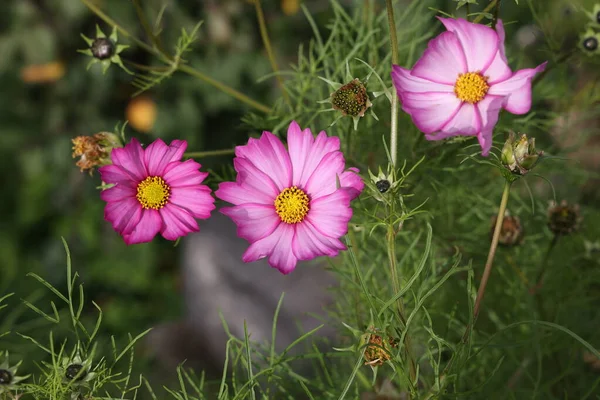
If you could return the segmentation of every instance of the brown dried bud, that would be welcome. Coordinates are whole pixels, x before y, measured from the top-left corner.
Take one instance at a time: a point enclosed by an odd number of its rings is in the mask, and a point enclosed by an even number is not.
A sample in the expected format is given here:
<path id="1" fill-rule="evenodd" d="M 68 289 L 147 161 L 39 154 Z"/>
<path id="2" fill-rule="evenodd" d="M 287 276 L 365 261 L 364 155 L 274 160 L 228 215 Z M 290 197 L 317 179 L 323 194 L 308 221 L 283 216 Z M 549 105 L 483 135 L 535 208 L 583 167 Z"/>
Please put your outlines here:
<path id="1" fill-rule="evenodd" d="M 112 133 L 105 132 L 101 132 L 90 136 L 79 136 L 72 139 L 73 147 L 73 158 L 80 157 L 76 164 L 82 172 L 88 169 L 91 176 L 95 167 L 111 164 L 110 153 L 114 147 L 123 147 L 118 136 Z"/>
<path id="2" fill-rule="evenodd" d="M 555 235 L 567 235 L 577 230 L 582 220 L 582 216 L 580 214 L 580 208 L 578 204 L 570 205 L 564 199 L 559 206 L 555 202 L 551 202 L 548 211 L 548 227 Z"/>
<path id="3" fill-rule="evenodd" d="M 524 235 L 524 231 L 521 225 L 519 217 L 509 215 L 507 210 L 503 220 L 498 242 L 503 245 L 508 246 L 518 245 L 522 242 Z M 497 215 L 494 215 L 491 220 L 491 225 L 490 236 L 492 236 L 496 226 Z"/>
<path id="4" fill-rule="evenodd" d="M 357 78 L 342 86 L 333 93 L 331 95 L 331 102 L 334 109 L 341 111 L 343 115 L 348 115 L 354 117 L 363 117 L 367 109 L 372 105 L 369 99 L 366 88 L 362 82 Z"/>
<path id="5" fill-rule="evenodd" d="M 367 344 L 364 354 L 365 361 L 365 365 L 369 365 L 373 367 L 382 365 L 391 358 L 390 348 L 398 346 L 396 342 L 393 338 L 389 338 L 386 342 L 383 337 L 375 333 L 366 333 L 368 334 L 363 335 L 363 344 Z M 370 328 L 371 332 L 378 331 L 374 328 Z"/>

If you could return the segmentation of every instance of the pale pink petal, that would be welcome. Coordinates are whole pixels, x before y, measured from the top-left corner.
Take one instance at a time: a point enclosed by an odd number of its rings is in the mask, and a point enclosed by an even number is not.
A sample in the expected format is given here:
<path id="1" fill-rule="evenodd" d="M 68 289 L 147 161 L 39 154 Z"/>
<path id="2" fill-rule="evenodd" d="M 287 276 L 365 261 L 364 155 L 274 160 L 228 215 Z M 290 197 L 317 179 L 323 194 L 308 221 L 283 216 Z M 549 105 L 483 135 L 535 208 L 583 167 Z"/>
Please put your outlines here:
<path id="1" fill-rule="evenodd" d="M 328 137 L 324 131 L 320 132 L 315 141 L 309 128 L 302 131 L 294 120 L 290 125 L 288 132 L 288 147 L 293 169 L 293 173 L 292 184 L 297 186 L 304 187 L 306 182 L 325 155 L 333 151 L 338 151 L 340 148 L 340 142 L 338 137 Z"/>
<path id="2" fill-rule="evenodd" d="M 166 167 L 171 162 L 176 161 L 180 161 L 187 147 L 187 142 L 182 140 L 173 140 L 168 147 L 161 139 L 157 139 L 144 150 L 144 160 L 149 176 L 162 176 Z"/>
<path id="3" fill-rule="evenodd" d="M 350 191 L 351 196 L 351 200 L 358 196 L 362 191 L 364 187 L 364 183 L 361 177 L 358 174 L 359 170 L 353 167 L 343 172 L 339 176 L 340 186 Z"/>
<path id="4" fill-rule="evenodd" d="M 104 210 L 104 219 L 111 223 L 115 231 L 120 234 L 128 233 L 137 225 L 141 217 L 142 212 L 142 208 L 138 201 L 134 198 L 130 198 L 120 201 L 107 203 Z"/>
<path id="5" fill-rule="evenodd" d="M 492 62 L 498 50 L 498 34 L 492 29 L 481 24 L 473 23 L 467 21 L 463 19 L 439 18 L 448 31 L 456 33 L 464 51 L 466 57 L 468 72 L 478 72 L 485 71 Z"/>
<path id="6" fill-rule="evenodd" d="M 339 249 L 335 247 L 330 247 L 328 237 L 324 236 L 317 231 L 309 221 L 305 221 L 296 225 L 296 229 L 292 244 L 292 249 L 296 257 L 300 260 L 310 260 L 316 257 L 323 256 L 328 256 L 332 257 L 338 255 Z"/>
<path id="7" fill-rule="evenodd" d="M 140 181 L 144 179 L 148 176 L 143 160 L 144 160 L 144 151 L 138 141 L 134 137 L 130 142 L 122 148 L 114 148 L 111 152 L 111 159 L 114 164 L 121 167 L 133 180 Z"/>
<path id="8" fill-rule="evenodd" d="M 488 94 L 493 95 L 507 96 L 507 101 L 505 107 L 506 110 L 514 114 L 525 114 L 531 109 L 531 81 L 536 75 L 545 69 L 547 62 L 545 62 L 534 69 L 525 69 L 517 71 L 513 76 L 501 82 L 491 85 Z"/>
<path id="9" fill-rule="evenodd" d="M 488 84 L 492 85 L 496 83 L 507 79 L 512 76 L 512 72 L 505 60 L 501 57 L 500 52 L 498 52 L 495 57 L 493 61 L 487 69 L 482 74 L 488 78 Z"/>
<path id="10" fill-rule="evenodd" d="M 256 168 L 271 177 L 280 191 L 291 186 L 292 178 L 292 164 L 288 153 L 279 139 L 271 133 L 264 131 L 259 140 L 251 141 L 245 146 L 237 146 L 235 152 L 237 157 L 246 159 L 256 166 Z"/>
<path id="11" fill-rule="evenodd" d="M 346 191 L 342 190 L 338 190 L 328 195 L 311 201 L 309 213 L 306 218 L 321 234 L 334 238 L 338 238 L 346 234 L 348 229 L 348 224 L 352 216 L 352 210 L 350 207 L 350 194 Z"/>
<path id="12" fill-rule="evenodd" d="M 217 191 L 215 191 L 215 196 L 220 199 L 235 205 L 250 203 L 255 203 L 269 205 L 273 205 L 276 197 L 270 196 L 262 192 L 257 192 L 248 187 L 239 185 L 238 183 L 232 182 L 221 182 Z"/>
<path id="13" fill-rule="evenodd" d="M 129 198 L 136 198 L 137 190 L 131 186 L 118 184 L 110 188 L 103 190 L 100 194 L 101 200 L 108 202 L 115 202 L 123 200 Z"/>
<path id="14" fill-rule="evenodd" d="M 271 178 L 271 176 L 263 172 L 247 159 L 237 157 L 233 161 L 234 167 L 238 173 L 236 182 L 241 185 L 247 187 L 256 193 L 261 193 L 261 197 L 266 197 L 274 199 L 278 196 L 280 192 L 275 183 Z"/>
<path id="15" fill-rule="evenodd" d="M 126 173 L 122 168 L 113 164 L 109 165 L 103 166 L 98 169 L 100 173 L 102 181 L 106 183 L 117 183 L 125 186 L 136 187 L 139 181 L 134 179 L 131 174 Z"/>
<path id="16" fill-rule="evenodd" d="M 427 134 L 435 132 L 450 121 L 458 112 L 462 103 L 460 99 L 458 99 L 454 93 L 447 93 L 431 92 L 429 93 L 403 93 L 401 96 L 403 110 L 408 113 L 419 130 Z"/>
<path id="17" fill-rule="evenodd" d="M 486 156 L 488 155 L 492 145 L 493 130 L 498 120 L 499 113 L 503 106 L 505 101 L 505 97 L 499 96 L 487 95 L 484 99 L 477 104 L 482 121 L 482 126 L 481 130 L 477 135 L 480 144 L 482 148 L 482 155 Z"/>
<path id="18" fill-rule="evenodd" d="M 284 274 L 290 273 L 295 267 L 298 259 L 295 257 L 291 248 L 294 234 L 294 226 L 284 223 L 280 223 L 272 234 L 251 244 L 242 257 L 243 262 L 252 262 L 269 256 L 269 264 Z"/>
<path id="19" fill-rule="evenodd" d="M 405 92 L 419 93 L 436 92 L 454 93 L 454 84 L 450 85 L 437 83 L 421 78 L 412 75 L 410 70 L 408 70 L 397 65 L 393 65 L 391 74 L 393 83 L 399 95 Z"/>
<path id="20" fill-rule="evenodd" d="M 184 209 L 179 208 L 173 204 L 169 204 L 158 211 L 162 220 L 162 224 L 161 235 L 168 240 L 175 240 L 186 235 L 191 232 L 198 232 L 199 228 L 198 224 L 194 217 Z"/>
<path id="21" fill-rule="evenodd" d="M 475 105 L 464 102 L 454 117 L 440 129 L 443 133 L 455 135 L 474 136 L 480 131 L 482 124 L 480 113 Z"/>
<path id="22" fill-rule="evenodd" d="M 313 200 L 336 191 L 338 175 L 342 173 L 345 165 L 343 154 L 339 152 L 332 152 L 325 155 L 308 180 L 304 189 L 310 197 Z"/>
<path id="23" fill-rule="evenodd" d="M 124 240 L 128 245 L 149 242 L 158 234 L 162 227 L 162 220 L 158 211 L 153 209 L 143 209 L 141 218 L 134 228 L 129 234 L 125 233 L 123 235 Z"/>
<path id="24" fill-rule="evenodd" d="M 199 171 L 201 165 L 193 160 L 189 159 L 183 162 L 177 161 L 170 162 L 166 165 L 163 172 L 162 177 L 170 187 L 175 187 L 196 186 L 201 184 L 208 174 L 208 173 Z"/>
<path id="25" fill-rule="evenodd" d="M 211 210 L 215 210 L 214 199 L 210 194 L 210 188 L 204 185 L 198 185 L 200 186 L 184 187 L 172 187 L 169 199 L 169 203 L 187 210 L 193 217 L 200 219 L 206 219 L 210 217 Z"/>
<path id="26" fill-rule="evenodd" d="M 505 53 L 505 32 L 502 20 L 498 18 L 495 28 L 496 31 L 498 36 L 498 50 L 500 54 L 502 60 L 506 63 L 507 63 L 507 61 Z"/>
<path id="27" fill-rule="evenodd" d="M 252 204 L 250 203 L 232 207 L 225 207 L 220 209 L 220 212 L 228 216 L 234 221 L 237 226 L 237 236 L 252 242 L 259 240 L 267 236 L 272 234 L 277 227 L 282 222 L 277 214 L 273 205 Z"/>
<path id="28" fill-rule="evenodd" d="M 412 69 L 412 75 L 434 82 L 450 85 L 454 85 L 459 75 L 459 74 L 468 72 L 467 65 L 464 52 L 458 39 L 454 32 L 445 32 L 428 42 L 428 47 Z"/>

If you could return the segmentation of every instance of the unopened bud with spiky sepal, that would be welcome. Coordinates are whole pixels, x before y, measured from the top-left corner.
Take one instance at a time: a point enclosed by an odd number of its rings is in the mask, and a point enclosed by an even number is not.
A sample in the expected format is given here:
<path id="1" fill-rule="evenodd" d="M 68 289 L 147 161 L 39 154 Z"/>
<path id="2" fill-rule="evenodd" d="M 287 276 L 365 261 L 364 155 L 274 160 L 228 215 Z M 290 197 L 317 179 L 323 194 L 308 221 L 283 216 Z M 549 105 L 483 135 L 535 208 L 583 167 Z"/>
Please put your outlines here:
<path id="1" fill-rule="evenodd" d="M 19 361 L 16 365 L 10 366 L 9 361 L 9 356 L 8 352 L 4 353 L 0 352 L 0 358 L 2 361 L 0 364 L 0 395 L 13 391 L 18 389 L 18 384 L 29 377 L 29 375 L 25 376 L 18 376 L 17 373 L 18 368 L 23 361 Z"/>
<path id="2" fill-rule="evenodd" d="M 509 137 L 506 141 L 502 150 L 501 159 L 502 164 L 513 174 L 518 175 L 525 175 L 532 169 L 533 169 L 539 160 L 543 155 L 543 151 L 535 151 L 535 138 L 529 138 L 523 133 L 517 141 L 515 133 L 510 131 Z"/>
<path id="3" fill-rule="evenodd" d="M 582 51 L 589 56 L 596 56 L 600 55 L 600 33 L 595 31 L 590 28 L 580 36 L 579 46 Z"/>
<path id="4" fill-rule="evenodd" d="M 387 173 L 384 173 L 380 166 L 377 175 L 374 175 L 369 168 L 368 172 L 370 177 L 370 183 L 368 180 L 366 183 L 370 190 L 372 196 L 377 200 L 388 204 L 391 200 L 390 197 L 394 195 L 401 182 L 395 178 L 395 174 L 393 168 L 390 163 Z"/>
<path id="5" fill-rule="evenodd" d="M 89 383 L 96 378 L 97 373 L 93 372 L 92 361 L 93 355 L 83 360 L 78 349 L 76 349 L 74 355 L 70 357 L 63 357 L 62 362 L 63 378 L 63 382 L 72 388 L 71 399 L 75 400 L 76 399 L 84 398 L 84 393 L 88 391 L 90 387 Z"/>
<path id="6" fill-rule="evenodd" d="M 118 135 L 108 132 L 101 132 L 90 136 L 80 136 L 72 139 L 73 147 L 72 158 L 80 157 L 76 164 L 82 172 L 87 170 L 92 175 L 94 168 L 111 164 L 110 154 L 113 148 L 119 147 L 123 147 L 123 143 Z"/>
<path id="7" fill-rule="evenodd" d="M 88 49 L 78 50 L 81 53 L 93 57 L 87 65 L 87 69 L 97 63 L 101 63 L 103 73 L 106 73 L 111 64 L 115 64 L 129 74 L 133 74 L 133 72 L 129 70 L 124 66 L 119 54 L 130 46 L 118 44 L 117 28 L 115 26 L 111 34 L 108 38 L 97 24 L 96 26 L 96 38 L 93 39 L 81 34 L 82 37 L 88 45 Z"/>
<path id="8" fill-rule="evenodd" d="M 589 16 L 589 17 L 591 21 L 588 24 L 589 27 L 597 29 L 600 29 L 600 3 L 596 3 L 598 4 L 595 4 L 593 9 L 591 12 L 587 11 L 584 12 Z"/>

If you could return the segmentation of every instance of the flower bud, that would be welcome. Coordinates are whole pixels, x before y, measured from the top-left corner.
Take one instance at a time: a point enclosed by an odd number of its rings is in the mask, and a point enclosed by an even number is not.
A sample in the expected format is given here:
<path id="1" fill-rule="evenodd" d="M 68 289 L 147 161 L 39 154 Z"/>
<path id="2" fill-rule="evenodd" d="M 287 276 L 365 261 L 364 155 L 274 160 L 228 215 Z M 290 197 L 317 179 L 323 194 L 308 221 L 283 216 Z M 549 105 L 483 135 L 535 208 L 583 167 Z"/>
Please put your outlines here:
<path id="1" fill-rule="evenodd" d="M 69 380 L 72 380 L 81 381 L 86 377 L 87 373 L 87 371 L 85 370 L 83 365 L 76 363 L 69 365 L 66 369 L 65 373 L 65 377 Z"/>
<path id="2" fill-rule="evenodd" d="M 103 60 L 108 59 L 114 55 L 115 49 L 115 44 L 108 38 L 96 38 L 92 43 L 90 49 L 92 53 L 93 57 L 98 58 L 96 59 Z"/>
<path id="3" fill-rule="evenodd" d="M 550 202 L 548 210 L 548 228 L 556 235 L 567 235 L 574 232 L 579 228 L 582 218 L 580 214 L 580 209 L 578 204 L 573 205 L 569 205 L 566 200 L 563 200 L 559 206 L 554 202 Z"/>
<path id="4" fill-rule="evenodd" d="M 500 233 L 498 243 L 502 245 L 509 246 L 519 245 L 522 241 L 524 236 L 524 231 L 521 224 L 520 219 L 516 216 L 511 216 L 507 210 L 503 219 Z M 497 216 L 498 215 L 494 215 L 491 219 L 490 237 L 492 237 L 496 226 Z"/>
<path id="5" fill-rule="evenodd" d="M 501 158 L 502 164 L 513 173 L 519 175 L 524 175 L 532 169 L 536 165 L 543 153 L 542 151 L 537 152 L 535 149 L 535 138 L 528 139 L 524 133 L 517 142 L 516 136 L 512 131 L 503 147 Z"/>
<path id="6" fill-rule="evenodd" d="M 585 53 L 590 56 L 595 56 L 600 54 L 600 33 L 597 33 L 594 29 L 590 28 L 580 36 L 579 46 L 583 51 Z"/>
<path id="7" fill-rule="evenodd" d="M 341 111 L 344 116 L 348 115 L 354 117 L 363 117 L 366 111 L 371 105 L 366 88 L 362 82 L 357 78 L 342 86 L 331 94 L 331 102 L 334 109 Z"/>
<path id="8" fill-rule="evenodd" d="M 367 346 L 364 353 L 365 365 L 369 365 L 373 367 L 382 365 L 387 361 L 389 361 L 391 357 L 390 353 L 391 347 L 396 347 L 397 343 L 393 338 L 389 338 L 386 342 L 383 337 L 375 333 L 379 331 L 379 330 L 372 327 L 370 329 L 371 333 L 367 333 L 361 337 L 361 346 L 366 344 Z"/>
<path id="9" fill-rule="evenodd" d="M 122 146 L 120 138 L 115 134 L 107 132 L 101 132 L 90 136 L 80 136 L 72 139 L 73 147 L 73 158 L 80 157 L 76 164 L 82 172 L 88 169 L 91 176 L 95 167 L 111 164 L 110 155 L 113 148 Z"/>

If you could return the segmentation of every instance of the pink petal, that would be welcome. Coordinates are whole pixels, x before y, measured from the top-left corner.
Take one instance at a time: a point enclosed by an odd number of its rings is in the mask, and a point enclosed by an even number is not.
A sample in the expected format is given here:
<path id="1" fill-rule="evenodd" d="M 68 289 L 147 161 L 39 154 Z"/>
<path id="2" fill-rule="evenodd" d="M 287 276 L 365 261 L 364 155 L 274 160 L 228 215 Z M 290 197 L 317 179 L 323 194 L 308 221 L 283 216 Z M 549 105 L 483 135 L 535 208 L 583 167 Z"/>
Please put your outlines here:
<path id="1" fill-rule="evenodd" d="M 194 160 L 189 159 L 183 162 L 177 161 L 170 162 L 166 165 L 162 174 L 162 177 L 170 187 L 175 187 L 196 186 L 201 184 L 208 174 L 209 173 L 201 172 L 198 169 L 202 166 Z"/>
<path id="2" fill-rule="evenodd" d="M 338 190 L 328 195 L 319 198 L 311 202 L 309 212 L 306 218 L 321 234 L 334 238 L 338 238 L 346 234 L 348 229 L 348 224 L 352 216 L 352 210 L 350 207 L 350 194 L 346 191 L 342 190 Z"/>
<path id="3" fill-rule="evenodd" d="M 359 170 L 353 167 L 343 172 L 339 175 L 339 179 L 341 187 L 346 188 L 350 191 L 351 200 L 358 196 L 362 191 L 364 187 L 364 183 L 362 179 L 358 174 Z"/>
<path id="4" fill-rule="evenodd" d="M 137 193 L 136 189 L 130 186 L 118 184 L 110 188 L 103 190 L 100 194 L 101 200 L 108 202 L 116 202 L 130 198 L 135 198 Z"/>
<path id="5" fill-rule="evenodd" d="M 129 198 L 122 201 L 110 202 L 105 206 L 104 215 L 105 220 L 111 223 L 115 231 L 120 234 L 125 234 L 130 233 L 140 220 L 142 213 L 142 208 L 138 201 L 134 198 Z"/>
<path id="6" fill-rule="evenodd" d="M 440 129 L 440 131 L 449 134 L 453 135 L 475 136 L 480 130 L 482 125 L 480 113 L 475 105 L 464 102 L 454 117 Z"/>
<path id="7" fill-rule="evenodd" d="M 251 244 L 242 257 L 243 262 L 251 262 L 269 256 L 269 264 L 284 274 L 290 273 L 295 267 L 298 259 L 295 257 L 291 248 L 294 234 L 294 226 L 281 222 L 272 234 Z"/>
<path id="8" fill-rule="evenodd" d="M 454 93 L 454 84 L 450 85 L 437 83 L 421 78 L 412 75 L 410 70 L 408 70 L 397 65 L 393 65 L 391 74 L 394 86 L 399 94 L 406 92 L 420 93 L 433 92 L 437 92 Z"/>
<path id="9" fill-rule="evenodd" d="M 541 72 L 545 69 L 547 62 L 544 63 L 533 69 L 523 69 L 518 71 L 511 77 L 501 82 L 491 85 L 488 94 L 493 95 L 507 96 L 507 101 L 505 107 L 506 110 L 514 114 L 525 114 L 531 109 L 531 81 L 537 73 Z"/>
<path id="10" fill-rule="evenodd" d="M 434 82 L 443 84 L 454 85 L 459 75 L 468 71 L 465 55 L 457 36 L 454 32 L 444 32 L 429 42 L 428 47 L 412 69 L 412 75 Z"/>
<path id="11" fill-rule="evenodd" d="M 200 219 L 206 219 L 210 217 L 211 210 L 215 210 L 214 199 L 210 194 L 210 188 L 204 185 L 200 185 L 193 187 L 172 187 L 169 199 L 169 203 L 187 210 L 193 217 Z"/>
<path id="12" fill-rule="evenodd" d="M 300 260 L 309 260 L 321 256 L 328 256 L 332 257 L 338 255 L 339 249 L 335 247 L 330 247 L 330 238 L 327 237 L 318 232 L 309 221 L 304 221 L 296 225 L 296 229 L 292 244 L 292 249 L 295 256 Z"/>
<path id="13" fill-rule="evenodd" d="M 462 102 L 452 93 L 428 92 L 430 93 L 403 93 L 401 97 L 403 110 L 408 113 L 419 130 L 427 134 L 435 132 L 450 121 L 456 114 L 461 106 Z"/>
<path id="14" fill-rule="evenodd" d="M 469 72 L 476 72 L 485 71 L 492 62 L 498 50 L 498 34 L 492 29 L 483 25 L 469 22 L 463 19 L 439 18 L 448 31 L 456 33 L 464 51 Z"/>
<path id="15" fill-rule="evenodd" d="M 343 154 L 339 151 L 329 153 L 323 158 L 306 183 L 305 190 L 312 200 L 331 193 L 337 190 L 337 185 L 338 175 L 342 173 L 345 165 Z"/>
<path id="16" fill-rule="evenodd" d="M 481 116 L 482 124 L 481 130 L 477 135 L 480 144 L 482 148 L 482 155 L 487 156 L 488 155 L 492 145 L 493 130 L 498 120 L 499 113 L 503 106 L 505 101 L 505 97 L 499 96 L 487 95 L 483 100 L 476 104 Z"/>
<path id="17" fill-rule="evenodd" d="M 482 74 L 488 78 L 488 84 L 492 85 L 498 82 L 503 81 L 509 78 L 512 74 L 511 70 L 507 64 L 502 58 L 498 51 L 493 61 L 484 73 Z"/>
<path id="18" fill-rule="evenodd" d="M 168 164 L 173 161 L 180 161 L 187 146 L 187 142 L 180 140 L 173 140 L 168 147 L 161 139 L 157 139 L 144 150 L 144 160 L 149 176 L 159 176 L 163 175 L 165 169 Z"/>
<path id="19" fill-rule="evenodd" d="M 235 153 L 238 158 L 245 158 L 253 164 L 261 171 L 272 179 L 275 183 L 279 191 L 291 186 L 292 172 L 292 164 L 288 153 L 279 139 L 271 133 L 265 131 L 258 140 L 248 142 L 247 146 L 240 146 L 236 147 Z"/>
<path id="20" fill-rule="evenodd" d="M 124 169 L 114 164 L 110 165 L 103 166 L 98 169 L 100 173 L 102 181 L 106 183 L 116 183 L 125 186 L 136 187 L 139 180 L 132 180 L 134 179 L 131 174 L 129 174 L 123 170 Z"/>
<path id="21" fill-rule="evenodd" d="M 276 197 L 272 197 L 265 194 L 265 193 L 256 191 L 249 187 L 240 185 L 235 182 L 224 182 L 219 184 L 219 188 L 215 192 L 215 196 L 220 199 L 236 205 L 251 203 L 256 203 L 268 205 L 273 205 Z"/>
<path id="22" fill-rule="evenodd" d="M 498 50 L 500 54 L 501 59 L 506 63 L 507 63 L 507 61 L 505 53 L 505 32 L 502 20 L 498 18 L 495 28 L 496 31 L 498 36 Z"/>
<path id="23" fill-rule="evenodd" d="M 233 207 L 220 208 L 220 212 L 228 216 L 234 221 L 237 226 L 237 235 L 242 238 L 250 242 L 254 242 L 272 234 L 281 221 L 275 210 L 273 205 L 250 204 L 252 203 Z"/>
<path id="24" fill-rule="evenodd" d="M 293 172 L 292 183 L 297 186 L 304 187 L 308 179 L 326 154 L 340 149 L 340 142 L 338 137 L 328 137 L 324 131 L 320 132 L 315 141 L 309 128 L 302 131 L 294 120 L 290 125 L 287 136 L 289 153 L 291 159 Z"/>
<path id="25" fill-rule="evenodd" d="M 153 209 L 144 209 L 139 221 L 131 232 L 131 233 L 123 235 L 125 241 L 128 245 L 149 242 L 158 234 L 162 227 L 162 220 L 158 211 Z"/>
<path id="26" fill-rule="evenodd" d="M 186 210 L 173 205 L 174 204 L 168 204 L 168 205 L 159 210 L 159 214 L 162 219 L 162 224 L 161 235 L 168 240 L 175 240 L 186 235 L 191 232 L 199 232 L 199 227 L 197 221 Z"/>
<path id="27" fill-rule="evenodd" d="M 256 166 L 247 159 L 236 157 L 233 162 L 235 168 L 238 173 L 236 182 L 241 185 L 247 187 L 256 193 L 260 193 L 260 197 L 270 198 L 274 200 L 280 192 L 271 177 L 257 168 Z"/>
<path id="28" fill-rule="evenodd" d="M 114 148 L 111 152 L 111 159 L 114 164 L 121 167 L 133 180 L 140 181 L 144 179 L 148 176 L 146 169 L 143 162 L 144 158 L 144 151 L 138 141 L 134 137 L 130 142 L 122 148 Z"/>

